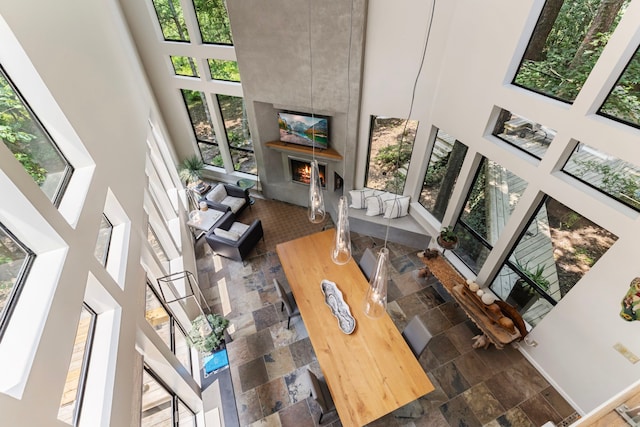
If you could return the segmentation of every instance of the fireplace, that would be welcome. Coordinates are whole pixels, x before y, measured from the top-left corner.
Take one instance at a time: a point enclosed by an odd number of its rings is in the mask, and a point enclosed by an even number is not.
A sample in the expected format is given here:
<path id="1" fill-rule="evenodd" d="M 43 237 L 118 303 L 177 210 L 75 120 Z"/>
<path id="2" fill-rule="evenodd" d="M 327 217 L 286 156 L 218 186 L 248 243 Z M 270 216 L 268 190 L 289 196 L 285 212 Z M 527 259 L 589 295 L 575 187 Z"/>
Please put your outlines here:
<path id="1" fill-rule="evenodd" d="M 311 167 L 311 162 L 309 161 L 289 157 L 289 161 L 291 176 L 292 181 L 302 184 L 309 185 L 310 183 Z M 326 165 L 319 163 L 319 172 L 321 184 L 323 188 L 326 188 Z"/>

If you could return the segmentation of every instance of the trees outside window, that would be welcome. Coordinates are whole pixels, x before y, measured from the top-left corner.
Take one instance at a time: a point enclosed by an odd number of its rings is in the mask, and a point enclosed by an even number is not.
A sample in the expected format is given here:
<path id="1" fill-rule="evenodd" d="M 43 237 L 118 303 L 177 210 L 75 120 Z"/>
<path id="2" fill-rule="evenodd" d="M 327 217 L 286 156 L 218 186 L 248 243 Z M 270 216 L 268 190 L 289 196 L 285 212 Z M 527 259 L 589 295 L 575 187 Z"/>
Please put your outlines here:
<path id="1" fill-rule="evenodd" d="M 193 2 L 203 43 L 208 44 L 216 44 L 231 45 L 233 44 L 229 20 L 225 4 L 223 0 L 194 0 Z"/>
<path id="2" fill-rule="evenodd" d="M 598 114 L 602 115 L 627 124 L 640 128 L 640 87 L 637 85 L 640 80 L 640 47 L 635 53 L 611 91 L 600 108 Z"/>
<path id="3" fill-rule="evenodd" d="M 190 39 L 185 22 L 180 0 L 153 0 L 153 3 L 157 18 L 162 31 L 163 36 L 166 41 L 188 42 Z"/>
<path id="4" fill-rule="evenodd" d="M 467 147 L 456 139 L 440 130 L 438 130 L 432 150 L 419 199 L 419 203 L 423 206 L 438 220 L 442 221 L 461 168 L 467 151 Z"/>
<path id="5" fill-rule="evenodd" d="M 240 97 L 218 94 L 217 98 L 222 116 L 227 137 L 228 144 L 233 163 L 234 170 L 256 175 L 257 169 L 252 139 L 249 127 L 248 122 L 244 98 Z"/>
<path id="6" fill-rule="evenodd" d="M 202 92 L 183 89 L 181 91 L 189 116 L 194 134 L 204 163 L 212 166 L 223 167 L 223 161 L 213 127 L 211 116 L 206 101 L 205 94 Z"/>
<path id="7" fill-rule="evenodd" d="M 219 80 L 236 82 L 240 82 L 240 76 L 237 61 L 226 60 L 218 59 L 207 59 L 212 79 Z"/>
<path id="8" fill-rule="evenodd" d="M 199 77 L 195 59 L 191 57 L 181 56 L 170 56 L 171 61 L 176 75 L 182 76 L 193 77 Z"/>
<path id="9" fill-rule="evenodd" d="M 579 92 L 626 9 L 630 0 L 547 0 L 541 13 L 514 79 L 514 84 L 572 104 Z"/>
<path id="10" fill-rule="evenodd" d="M 406 177 L 410 162 L 415 138 L 418 126 L 418 121 L 378 116 L 371 116 L 371 121 L 367 167 L 365 178 L 365 187 L 386 191 L 398 194 L 403 194 Z"/>
<path id="11" fill-rule="evenodd" d="M 67 184 L 73 172 L 73 168 L 64 156 L 38 119 L 12 83 L 2 67 L 0 67 L 0 138 L 27 172 L 56 206 L 59 204 Z"/>

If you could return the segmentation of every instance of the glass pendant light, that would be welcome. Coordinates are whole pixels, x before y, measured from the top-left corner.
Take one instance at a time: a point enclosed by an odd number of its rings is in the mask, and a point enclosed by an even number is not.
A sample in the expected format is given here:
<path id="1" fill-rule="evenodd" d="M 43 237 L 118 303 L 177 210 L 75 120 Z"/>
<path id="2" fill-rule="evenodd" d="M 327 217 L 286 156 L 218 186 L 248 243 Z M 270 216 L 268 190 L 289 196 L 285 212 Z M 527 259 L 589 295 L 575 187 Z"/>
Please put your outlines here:
<path id="1" fill-rule="evenodd" d="M 373 318 L 377 318 L 381 316 L 386 312 L 387 300 L 387 288 L 388 272 L 389 252 L 388 248 L 384 247 L 379 251 L 374 272 L 369 282 L 369 286 L 367 290 L 363 304 L 364 313 L 369 317 Z"/>
<path id="2" fill-rule="evenodd" d="M 334 243 L 331 256 L 334 263 L 341 265 L 345 264 L 352 258 L 351 244 L 348 217 L 348 208 L 346 196 L 341 196 L 338 205 L 338 218 Z"/>
<path id="3" fill-rule="evenodd" d="M 313 223 L 320 223 L 324 221 L 326 213 L 320 178 L 318 162 L 315 159 L 311 161 L 311 170 L 309 194 L 308 215 L 309 221 Z"/>

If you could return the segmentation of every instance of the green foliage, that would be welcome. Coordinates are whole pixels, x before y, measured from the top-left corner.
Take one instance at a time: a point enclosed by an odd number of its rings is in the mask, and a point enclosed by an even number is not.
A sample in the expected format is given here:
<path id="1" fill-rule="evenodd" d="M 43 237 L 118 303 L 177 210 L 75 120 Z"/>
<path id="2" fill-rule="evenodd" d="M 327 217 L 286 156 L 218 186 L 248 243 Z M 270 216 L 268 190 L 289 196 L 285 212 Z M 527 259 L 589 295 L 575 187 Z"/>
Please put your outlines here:
<path id="1" fill-rule="evenodd" d="M 441 158 L 436 161 L 429 164 L 424 180 L 424 185 L 431 187 L 437 185 L 441 183 L 446 173 L 451 151 L 447 155 Z"/>
<path id="2" fill-rule="evenodd" d="M 237 62 L 235 61 L 215 59 L 209 59 L 208 62 L 211 74 L 213 79 L 229 81 L 240 82 L 240 75 Z"/>
<path id="3" fill-rule="evenodd" d="M 546 40 L 543 51 L 543 59 L 539 61 L 524 60 L 514 82 L 525 87 L 571 102 L 575 99 L 600 55 L 609 37 L 626 8 L 626 4 L 621 8 L 608 32 L 598 34 L 589 40 L 588 48 L 581 50 L 580 46 L 595 18 L 602 0 L 565 0 L 551 31 Z M 622 104 L 629 103 L 626 99 Z"/>
<path id="4" fill-rule="evenodd" d="M 441 229 L 440 234 L 441 241 L 453 243 L 457 241 L 458 239 L 453 226 L 446 226 Z"/>
<path id="5" fill-rule="evenodd" d="M 153 2 L 156 12 L 165 40 L 189 41 L 189 35 L 185 25 L 184 18 L 179 0 L 153 0 Z"/>
<path id="6" fill-rule="evenodd" d="M 543 290 L 548 292 L 550 285 L 550 283 L 544 276 L 545 267 L 539 265 L 533 270 L 529 268 L 529 262 L 523 264 L 518 260 L 516 258 L 516 264 L 519 270 L 527 276 Z M 528 287 L 531 293 L 536 292 L 525 283 L 521 283 L 524 289 Z"/>
<path id="7" fill-rule="evenodd" d="M 24 168 L 27 172 L 34 180 L 38 185 L 42 185 L 45 181 L 47 176 L 47 170 L 42 167 L 29 155 L 25 153 L 15 153 L 14 155 L 18 161 L 22 164 Z"/>
<path id="8" fill-rule="evenodd" d="M 479 234 L 486 237 L 487 235 L 487 216 L 485 199 L 486 183 L 486 171 L 487 163 L 485 159 L 481 165 L 481 169 L 477 176 L 469 196 L 462 219 L 468 225 Z"/>
<path id="9" fill-rule="evenodd" d="M 192 346 L 202 353 L 209 353 L 219 348 L 224 341 L 224 331 L 229 324 L 228 320 L 222 316 L 214 313 L 205 316 L 201 315 L 195 318 L 191 324 L 191 329 L 188 335 Z M 201 328 L 206 327 L 205 322 L 208 322 L 212 330 L 212 333 L 203 337 L 201 332 Z"/>
<path id="10" fill-rule="evenodd" d="M 198 73 L 196 64 L 193 58 L 189 57 L 181 56 L 171 56 L 171 59 L 176 75 L 197 77 Z"/>
<path id="11" fill-rule="evenodd" d="M 203 43 L 226 44 L 233 44 L 230 26 L 227 11 L 223 0 L 193 0 L 202 38 Z"/>
<path id="12" fill-rule="evenodd" d="M 193 155 L 183 160 L 180 166 L 179 172 L 179 176 L 182 181 L 187 185 L 194 183 L 198 181 L 202 178 L 202 173 L 204 169 L 204 163 L 200 157 L 196 155 Z"/>

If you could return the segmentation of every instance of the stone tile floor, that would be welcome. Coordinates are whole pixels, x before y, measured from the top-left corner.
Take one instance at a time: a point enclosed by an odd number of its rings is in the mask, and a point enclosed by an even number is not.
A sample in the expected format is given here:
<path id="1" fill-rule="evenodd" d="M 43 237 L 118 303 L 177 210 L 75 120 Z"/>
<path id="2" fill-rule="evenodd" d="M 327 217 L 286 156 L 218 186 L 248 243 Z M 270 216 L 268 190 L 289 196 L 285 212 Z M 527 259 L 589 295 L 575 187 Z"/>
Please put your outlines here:
<path id="1" fill-rule="evenodd" d="M 419 361 L 437 389 L 418 400 L 370 424 L 374 426 L 469 426 L 518 426 L 540 426 L 549 421 L 566 425 L 577 417 L 576 412 L 515 348 L 495 349 L 472 349 L 471 338 L 479 332 L 465 314 L 450 298 L 434 278 L 416 279 L 414 271 L 423 265 L 414 248 L 388 243 L 391 254 L 391 278 L 389 286 L 388 311 L 400 331 L 414 314 L 421 317 L 434 336 Z M 196 243 L 199 282 L 204 294 L 214 311 L 225 315 L 231 322 L 229 331 L 233 341 L 227 344 L 239 423 L 243 426 L 313 427 L 318 425 L 319 407 L 309 396 L 309 391 L 297 378 L 306 368 L 322 375 L 301 317 L 294 317 L 288 331 L 286 315 L 281 311 L 272 279 L 277 279 L 288 289 L 288 285 L 274 248 L 258 247 L 243 264 L 214 255 L 203 238 Z M 352 233 L 353 256 L 357 260 L 366 247 L 380 247 L 385 242 L 366 236 Z M 323 426 L 342 426 L 336 413 L 324 416 Z M 305 209 L 291 206 L 291 214 L 305 218 Z"/>

